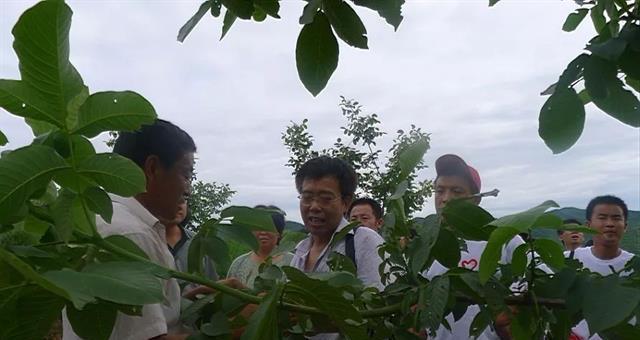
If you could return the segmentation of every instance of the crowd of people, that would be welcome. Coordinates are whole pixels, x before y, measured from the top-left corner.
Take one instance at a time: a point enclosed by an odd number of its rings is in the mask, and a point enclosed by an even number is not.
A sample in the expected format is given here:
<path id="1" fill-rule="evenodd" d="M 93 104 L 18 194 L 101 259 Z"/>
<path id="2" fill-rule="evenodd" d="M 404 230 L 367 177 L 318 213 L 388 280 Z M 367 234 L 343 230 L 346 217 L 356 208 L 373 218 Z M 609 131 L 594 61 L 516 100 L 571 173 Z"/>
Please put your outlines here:
<path id="1" fill-rule="evenodd" d="M 350 258 L 354 263 L 357 276 L 365 286 L 385 289 L 378 270 L 382 261 L 377 248 L 385 242 L 379 234 L 384 227 L 383 210 L 381 203 L 369 198 L 356 198 L 357 176 L 353 168 L 341 159 L 323 156 L 306 161 L 295 175 L 295 186 L 298 192 L 300 213 L 308 235 L 296 247 L 293 253 L 282 253 L 271 256 L 281 237 L 285 226 L 284 215 L 274 206 L 255 206 L 270 211 L 277 232 L 255 231 L 258 248 L 235 259 L 230 267 L 226 278 L 220 280 L 212 260 L 204 257 L 201 270 L 209 278 L 233 287 L 253 287 L 261 264 L 267 261 L 276 265 L 288 265 L 308 273 L 329 271 L 328 259 L 331 253 L 338 252 Z M 98 218 L 97 228 L 102 236 L 123 235 L 137 244 L 151 260 L 164 266 L 187 272 L 187 251 L 194 234 L 182 226 L 188 209 L 187 204 L 196 146 L 192 138 L 183 130 L 167 121 L 157 119 L 154 124 L 142 126 L 138 131 L 120 133 L 113 151 L 130 159 L 140 166 L 146 177 L 146 191 L 130 198 L 112 195 L 113 215 L 110 224 Z M 619 271 L 633 255 L 619 247 L 627 225 L 628 211 L 626 204 L 619 198 L 607 195 L 594 198 L 587 207 L 584 225 L 596 230 L 591 245 L 585 245 L 582 233 L 570 231 L 559 232 L 558 236 L 566 249 L 565 255 L 578 260 L 591 271 L 606 275 Z M 165 300 L 161 303 L 144 305 L 141 317 L 118 313 L 110 339 L 186 339 L 190 331 L 180 323 L 180 297 L 194 298 L 198 294 L 212 293 L 209 287 L 182 284 L 174 279 L 163 280 Z M 448 154 L 438 158 L 435 164 L 434 198 L 436 213 L 440 215 L 444 206 L 453 199 L 466 198 L 478 206 L 481 202 L 481 177 L 477 170 L 455 155 Z M 445 316 L 450 327 L 439 327 L 435 339 L 468 339 L 471 322 L 480 311 L 479 306 L 470 306 L 462 317 Z M 481 255 L 488 242 L 466 240 L 458 266 L 478 271 Z M 499 318 L 480 335 L 480 339 L 509 339 L 509 318 Z M 525 241 L 517 235 L 503 247 L 501 259 L 502 263 L 510 263 L 516 248 Z M 584 320 L 573 328 L 572 337 L 583 340 L 592 337 Z M 436 261 L 423 274 L 428 280 L 447 272 L 447 268 Z M 63 314 L 63 339 L 79 339 L 68 320 Z M 333 238 L 351 221 L 358 221 L 360 226 L 351 230 L 345 237 L 334 243 Z M 336 339 L 338 334 L 316 334 L 312 339 Z M 576 220 L 566 220 L 567 224 L 584 224 Z"/>

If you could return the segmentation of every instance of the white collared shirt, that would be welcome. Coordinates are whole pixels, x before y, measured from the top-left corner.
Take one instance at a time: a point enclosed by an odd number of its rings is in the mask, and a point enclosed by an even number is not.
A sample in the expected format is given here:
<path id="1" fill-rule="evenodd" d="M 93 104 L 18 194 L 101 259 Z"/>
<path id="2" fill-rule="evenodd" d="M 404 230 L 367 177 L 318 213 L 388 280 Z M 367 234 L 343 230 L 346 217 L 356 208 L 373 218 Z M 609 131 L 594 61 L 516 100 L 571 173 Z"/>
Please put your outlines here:
<path id="1" fill-rule="evenodd" d="M 357 270 L 357 276 L 363 283 L 366 287 L 375 287 L 382 291 L 385 288 L 381 281 L 380 275 L 378 270 L 382 260 L 378 253 L 378 248 L 384 241 L 380 235 L 371 229 L 366 227 L 359 227 L 355 233 L 353 229 L 349 233 L 354 234 L 354 242 L 355 258 Z M 342 220 L 316 262 L 315 266 L 311 272 L 329 272 L 330 269 L 327 263 L 328 258 L 331 252 L 335 251 L 344 255 L 346 253 L 345 248 L 345 239 L 341 240 L 334 245 L 332 249 L 328 249 L 337 233 L 349 224 L 344 218 Z M 312 243 L 312 236 L 310 235 L 306 238 L 297 244 L 294 255 L 290 265 L 305 272 L 305 265 Z"/>
<path id="2" fill-rule="evenodd" d="M 113 214 L 111 223 L 107 223 L 98 216 L 96 221 L 97 229 L 102 237 L 106 237 L 114 235 L 122 235 L 133 241 L 146 253 L 150 260 L 168 268 L 175 269 L 175 262 L 167 246 L 165 228 L 151 213 L 134 198 L 126 198 L 110 194 L 113 204 Z M 181 326 L 179 322 L 180 304 L 180 290 L 176 279 L 163 280 L 163 290 L 165 299 L 162 303 L 143 305 L 141 316 L 131 316 L 118 312 L 110 340 L 135 340 L 148 339 L 165 334 L 174 334 L 181 331 Z M 80 339 L 73 331 L 65 313 L 63 313 L 63 340 Z"/>

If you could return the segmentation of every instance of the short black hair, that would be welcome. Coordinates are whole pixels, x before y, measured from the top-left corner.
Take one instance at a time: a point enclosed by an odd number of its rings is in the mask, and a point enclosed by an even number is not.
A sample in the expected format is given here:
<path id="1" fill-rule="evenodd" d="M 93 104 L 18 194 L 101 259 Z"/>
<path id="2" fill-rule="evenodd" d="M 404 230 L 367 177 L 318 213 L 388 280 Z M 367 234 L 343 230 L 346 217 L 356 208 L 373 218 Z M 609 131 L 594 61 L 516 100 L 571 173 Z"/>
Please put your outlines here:
<path id="1" fill-rule="evenodd" d="M 563 225 L 569 224 L 573 224 L 582 225 L 582 222 L 581 222 L 576 219 L 570 218 L 571 219 L 566 219 L 562 221 Z M 561 234 L 565 231 L 563 230 L 557 230 L 558 235 L 563 235 Z"/>
<path id="2" fill-rule="evenodd" d="M 138 130 L 131 132 L 119 132 L 118 137 L 112 151 L 131 160 L 143 168 L 148 157 L 153 155 L 157 156 L 164 167 L 167 168 L 171 167 L 187 153 L 196 152 L 196 146 L 192 138 L 184 131 L 175 125 L 168 121 L 160 119 L 156 119 L 153 124 L 145 125 L 141 126 Z"/>
<path id="3" fill-rule="evenodd" d="M 341 159 L 327 156 L 321 156 L 309 160 L 303 164 L 297 172 L 295 178 L 296 188 L 300 194 L 302 190 L 302 184 L 305 179 L 319 179 L 325 177 L 333 177 L 337 179 L 340 187 L 341 195 L 343 198 L 348 197 L 353 198 L 354 196 L 358 181 L 356 172 L 354 170 L 348 163 Z"/>
<path id="4" fill-rule="evenodd" d="M 286 223 L 285 218 L 285 214 L 279 207 L 272 205 L 258 205 L 253 208 L 258 209 L 269 210 L 271 214 L 272 220 L 277 231 L 282 236 Z"/>
<path id="5" fill-rule="evenodd" d="M 594 208 L 598 205 L 606 204 L 609 205 L 614 205 L 618 206 L 622 209 L 625 222 L 628 220 L 628 208 L 625 202 L 621 199 L 615 196 L 611 195 L 604 195 L 602 196 L 598 196 L 592 199 L 589 203 L 586 209 L 586 219 L 591 220 Z"/>
<path id="6" fill-rule="evenodd" d="M 381 205 L 375 200 L 371 198 L 365 197 L 361 197 L 363 198 L 358 198 L 352 202 L 348 210 L 347 215 L 349 216 L 353 207 L 360 205 L 369 205 L 371 208 L 375 217 L 379 219 L 383 217 L 383 209 Z"/>

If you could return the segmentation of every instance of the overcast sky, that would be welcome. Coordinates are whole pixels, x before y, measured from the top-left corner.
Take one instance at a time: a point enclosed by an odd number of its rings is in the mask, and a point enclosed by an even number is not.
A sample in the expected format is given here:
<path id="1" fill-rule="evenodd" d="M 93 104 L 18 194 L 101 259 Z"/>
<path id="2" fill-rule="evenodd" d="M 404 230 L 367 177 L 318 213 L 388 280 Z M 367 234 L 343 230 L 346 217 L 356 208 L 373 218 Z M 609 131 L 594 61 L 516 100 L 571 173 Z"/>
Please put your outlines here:
<path id="1" fill-rule="evenodd" d="M 457 153 L 480 171 L 484 189 L 500 188 L 500 197 L 484 199 L 483 206 L 498 216 L 526 209 L 552 198 L 562 206 L 585 207 L 591 197 L 602 194 L 618 194 L 634 211 L 640 208 L 640 130 L 626 126 L 589 104 L 585 131 L 575 147 L 564 153 L 554 156 L 537 135 L 538 113 L 545 99 L 539 95 L 579 53 L 594 32 L 589 19 L 573 34 L 561 31 L 565 16 L 577 7 L 572 1 L 546 0 L 504 0 L 490 9 L 487 0 L 408 0 L 403 8 L 404 20 L 397 32 L 373 11 L 357 8 L 368 30 L 370 50 L 358 50 L 341 43 L 339 66 L 325 90 L 314 99 L 298 80 L 295 63 L 295 43 L 300 27 L 297 21 L 305 2 L 298 0 L 281 0 L 281 20 L 268 19 L 262 23 L 237 21 L 223 41 L 218 41 L 222 22 L 207 15 L 182 45 L 176 41 L 177 30 L 198 8 L 200 1 L 94 0 L 68 2 L 74 11 L 71 35 L 71 59 L 92 92 L 107 90 L 135 90 L 152 102 L 160 117 L 173 121 L 192 135 L 198 145 L 198 175 L 201 180 L 228 183 L 237 191 L 232 203 L 241 205 L 274 204 L 286 209 L 289 219 L 300 220 L 291 169 L 284 166 L 289 156 L 280 138 L 289 123 L 307 118 L 318 148 L 331 146 L 344 122 L 338 106 L 340 94 L 363 103 L 366 112 L 379 114 L 386 135 L 382 147 L 388 147 L 396 130 L 415 124 L 431 134 L 432 145 L 424 160 L 430 167 L 440 154 Z M 17 59 L 11 47 L 13 38 L 9 32 L 21 13 L 36 1 L 0 0 L 0 78 L 18 78 Z M 31 141 L 31 134 L 22 121 L 0 109 L 0 127 L 11 142 L 5 148 L 16 148 Z M 434 212 L 432 199 L 425 204 L 424 214 Z M 104 150 L 104 136 L 96 138 L 95 144 Z M 434 178 L 432 167 L 420 175 Z"/>

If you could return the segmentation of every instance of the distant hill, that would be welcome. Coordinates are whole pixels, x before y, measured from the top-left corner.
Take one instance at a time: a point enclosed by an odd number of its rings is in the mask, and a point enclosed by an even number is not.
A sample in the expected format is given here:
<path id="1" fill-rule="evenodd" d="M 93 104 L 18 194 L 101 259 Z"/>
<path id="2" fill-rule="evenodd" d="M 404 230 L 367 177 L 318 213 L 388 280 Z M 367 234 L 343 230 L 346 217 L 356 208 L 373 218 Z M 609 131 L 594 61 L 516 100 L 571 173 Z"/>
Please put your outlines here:
<path id="1" fill-rule="evenodd" d="M 640 255 L 640 211 L 629 211 L 627 231 L 624 236 L 621 243 L 621 247 L 626 250 L 634 253 Z M 586 210 L 572 207 L 567 207 L 552 211 L 553 214 L 563 219 L 575 219 L 584 224 L 586 219 Z M 557 235 L 555 231 L 551 230 L 539 230 L 533 234 L 538 237 L 544 237 L 558 240 Z M 587 240 L 591 238 L 589 235 L 585 235 L 585 239 Z"/>

